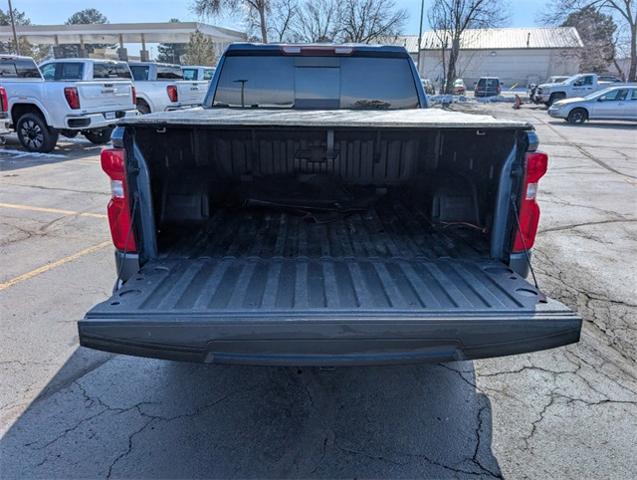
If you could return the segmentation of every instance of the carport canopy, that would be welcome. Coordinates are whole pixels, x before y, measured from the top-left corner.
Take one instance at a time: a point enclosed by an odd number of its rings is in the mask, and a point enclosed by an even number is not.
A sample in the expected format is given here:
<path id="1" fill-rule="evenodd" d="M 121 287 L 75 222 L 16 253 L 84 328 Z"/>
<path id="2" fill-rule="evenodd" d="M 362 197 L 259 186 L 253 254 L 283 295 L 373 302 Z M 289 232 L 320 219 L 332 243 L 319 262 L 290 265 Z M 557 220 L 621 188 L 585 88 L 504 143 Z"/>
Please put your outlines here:
<path id="1" fill-rule="evenodd" d="M 160 23 L 122 23 L 67 25 L 36 25 L 16 26 L 17 36 L 35 44 L 51 45 L 80 44 L 137 43 L 188 43 L 192 33 L 198 31 L 211 39 L 215 43 L 226 44 L 236 42 L 245 41 L 247 37 L 245 33 L 229 29 L 196 22 L 164 22 Z M 0 41 L 12 41 L 12 36 L 11 26 L 0 27 Z"/>

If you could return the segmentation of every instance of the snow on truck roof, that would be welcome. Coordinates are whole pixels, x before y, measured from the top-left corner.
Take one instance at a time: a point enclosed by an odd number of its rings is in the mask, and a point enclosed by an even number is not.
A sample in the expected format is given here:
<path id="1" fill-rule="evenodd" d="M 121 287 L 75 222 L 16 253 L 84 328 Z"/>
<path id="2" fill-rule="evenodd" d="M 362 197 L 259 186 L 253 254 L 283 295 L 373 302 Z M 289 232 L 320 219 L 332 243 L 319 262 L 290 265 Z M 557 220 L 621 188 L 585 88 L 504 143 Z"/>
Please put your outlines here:
<path id="1" fill-rule="evenodd" d="M 269 127 L 313 127 L 336 128 L 484 128 L 532 129 L 532 125 L 526 122 L 498 119 L 488 115 L 479 115 L 457 112 L 453 112 L 435 108 L 421 109 L 387 110 L 310 110 L 279 109 L 199 108 L 195 109 L 167 112 L 161 112 L 122 120 L 118 125 L 170 125 L 181 126 L 194 125 L 228 127 L 238 126 Z"/>

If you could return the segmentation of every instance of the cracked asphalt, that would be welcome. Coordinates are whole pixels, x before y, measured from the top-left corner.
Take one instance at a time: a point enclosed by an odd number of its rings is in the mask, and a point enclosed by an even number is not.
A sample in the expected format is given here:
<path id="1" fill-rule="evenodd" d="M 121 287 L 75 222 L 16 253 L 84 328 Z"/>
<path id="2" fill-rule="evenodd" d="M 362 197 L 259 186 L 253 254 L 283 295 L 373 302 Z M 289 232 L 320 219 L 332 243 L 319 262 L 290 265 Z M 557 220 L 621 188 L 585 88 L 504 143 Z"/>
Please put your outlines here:
<path id="1" fill-rule="evenodd" d="M 104 215 L 109 183 L 99 168 L 98 149 L 84 140 L 63 141 L 53 156 L 22 155 L 13 137 L 0 152 L 0 422 L 0 476 L 4 478 L 203 478 L 224 477 L 383 478 L 637 478 L 637 210 L 637 126 L 624 123 L 600 123 L 574 127 L 549 118 L 544 110 L 526 105 L 518 112 L 506 104 L 471 107 L 503 117 L 528 119 L 537 127 L 543 150 L 550 154 L 550 169 L 539 188 L 543 219 L 533 262 L 542 290 L 580 311 L 585 320 L 579 345 L 526 355 L 478 361 L 404 367 L 317 369 L 231 367 L 195 365 L 106 354 L 77 347 L 76 323 L 92 305 L 108 297 L 115 276 Z"/>

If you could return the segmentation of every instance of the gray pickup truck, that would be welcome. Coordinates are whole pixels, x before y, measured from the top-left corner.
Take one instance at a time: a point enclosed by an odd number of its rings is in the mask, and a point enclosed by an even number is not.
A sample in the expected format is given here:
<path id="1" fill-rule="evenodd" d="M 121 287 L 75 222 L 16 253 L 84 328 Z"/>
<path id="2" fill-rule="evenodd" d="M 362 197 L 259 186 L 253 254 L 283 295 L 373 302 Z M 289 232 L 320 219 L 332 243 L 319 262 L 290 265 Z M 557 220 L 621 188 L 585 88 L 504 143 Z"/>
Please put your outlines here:
<path id="1" fill-rule="evenodd" d="M 399 47 L 266 45 L 231 45 L 220 60 L 202 109 L 154 114 L 123 121 L 113 135 L 113 148 L 102 152 L 102 167 L 111 179 L 112 197 L 107 210 L 115 248 L 118 278 L 112 297 L 92 308 L 78 326 L 82 346 L 134 355 L 212 363 L 334 366 L 446 361 L 514 354 L 561 346 L 579 341 L 581 318 L 563 304 L 549 298 L 525 278 L 538 225 L 537 182 L 547 169 L 547 155 L 537 151 L 538 141 L 531 124 L 427 108 L 426 97 L 413 62 L 405 50 Z"/>

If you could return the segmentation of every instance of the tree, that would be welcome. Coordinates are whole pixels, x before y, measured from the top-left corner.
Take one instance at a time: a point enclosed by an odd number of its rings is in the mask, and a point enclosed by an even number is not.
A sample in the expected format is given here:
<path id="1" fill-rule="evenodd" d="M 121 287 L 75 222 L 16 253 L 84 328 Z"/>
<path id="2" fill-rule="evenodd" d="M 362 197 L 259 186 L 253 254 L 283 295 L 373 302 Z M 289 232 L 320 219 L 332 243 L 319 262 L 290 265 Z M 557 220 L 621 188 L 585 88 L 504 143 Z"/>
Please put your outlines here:
<path id="1" fill-rule="evenodd" d="M 331 42 L 337 38 L 340 16 L 339 5 L 336 0 L 305 0 L 298 12 L 294 22 L 294 40 L 298 41 L 312 43 Z"/>
<path id="2" fill-rule="evenodd" d="M 408 16 L 407 12 L 403 9 L 397 9 L 395 0 L 342 0 L 341 5 L 341 10 L 339 14 L 338 30 L 340 39 L 345 42 L 366 43 L 371 43 L 384 40 L 390 37 L 398 35 Z"/>
<path id="3" fill-rule="evenodd" d="M 186 51 L 184 59 L 186 64 L 193 65 L 213 66 L 216 62 L 216 57 L 213 43 L 210 38 L 207 37 L 197 30 L 197 31 L 191 34 L 189 42 L 186 46 Z"/>
<path id="4" fill-rule="evenodd" d="M 65 23 L 67 25 L 90 24 L 104 24 L 108 23 L 108 18 L 95 8 L 88 8 L 83 10 L 76 12 L 69 17 Z M 82 45 L 77 44 L 60 45 L 61 53 L 64 57 L 79 57 Z M 95 48 L 106 48 L 112 45 L 107 44 L 85 44 L 84 47 L 86 53 L 92 53 Z"/>
<path id="5" fill-rule="evenodd" d="M 617 29 L 617 25 L 611 16 L 605 14 L 590 6 L 587 6 L 580 10 L 572 13 L 571 12 L 561 26 L 568 26 L 576 28 L 584 44 L 584 48 L 579 51 L 580 65 L 580 71 L 589 72 L 601 73 L 606 71 L 609 65 L 615 58 L 614 36 Z"/>
<path id="6" fill-rule="evenodd" d="M 186 53 L 187 44 L 179 43 L 162 43 L 158 45 L 158 52 L 157 61 L 167 63 L 179 64 L 182 58 Z M 179 19 L 172 18 L 168 21 L 171 23 L 176 23 L 180 22 Z"/>
<path id="7" fill-rule="evenodd" d="M 563 21 L 571 14 L 588 7 L 598 12 L 606 13 L 610 15 L 616 20 L 621 31 L 627 33 L 627 39 L 630 63 L 628 74 L 628 81 L 632 82 L 637 81 L 637 0 L 555 0 L 553 6 L 543 18 L 546 23 L 555 24 L 559 24 Z M 618 48 L 617 43 L 614 48 Z"/>
<path id="8" fill-rule="evenodd" d="M 30 19 L 29 19 L 24 12 L 17 11 L 14 7 L 13 12 L 14 20 L 16 25 L 31 25 Z M 15 42 L 11 40 L 7 42 L 0 42 L 0 54 L 7 54 L 16 53 Z M 26 39 L 20 38 L 18 41 L 20 48 L 20 53 L 23 55 L 30 55 L 32 51 L 32 46 Z M 11 20 L 9 10 L 5 11 L 0 8 L 0 26 L 7 26 L 11 25 Z"/>
<path id="9" fill-rule="evenodd" d="M 293 29 L 299 13 L 301 9 L 298 4 L 297 0 L 274 0 L 270 8 L 271 15 L 268 21 L 268 38 L 280 42 L 290 41 L 294 39 L 294 34 Z M 253 30 L 259 28 L 259 21 L 253 22 Z"/>
<path id="10" fill-rule="evenodd" d="M 257 26 L 260 31 L 262 43 L 268 43 L 268 16 L 271 11 L 273 2 L 272 0 L 194 0 L 193 8 L 196 14 L 204 17 L 208 17 L 220 14 L 225 12 L 236 13 L 244 13 L 249 24 L 253 24 Z"/>
<path id="11" fill-rule="evenodd" d="M 443 74 L 443 88 L 445 93 L 450 93 L 457 75 L 457 65 L 460 54 L 461 41 L 466 31 L 470 29 L 480 29 L 493 27 L 501 25 L 507 19 L 503 4 L 500 0 L 435 0 L 428 12 L 428 18 L 429 24 L 438 40 L 442 58 Z"/>

